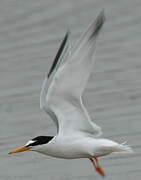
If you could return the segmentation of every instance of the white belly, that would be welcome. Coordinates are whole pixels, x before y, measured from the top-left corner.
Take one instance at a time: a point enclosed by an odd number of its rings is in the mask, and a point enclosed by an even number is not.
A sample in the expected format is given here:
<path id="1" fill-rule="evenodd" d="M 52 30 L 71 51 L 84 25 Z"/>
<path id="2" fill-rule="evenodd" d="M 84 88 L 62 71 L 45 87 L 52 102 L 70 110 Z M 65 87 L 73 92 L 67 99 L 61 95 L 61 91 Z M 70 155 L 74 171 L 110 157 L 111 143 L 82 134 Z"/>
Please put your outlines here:
<path id="1" fill-rule="evenodd" d="M 86 147 L 85 149 L 83 148 L 81 147 L 83 146 L 79 146 L 75 144 L 59 144 L 59 146 L 56 144 L 52 145 L 51 145 L 47 147 L 48 146 L 42 146 L 41 149 L 37 152 L 39 152 L 43 154 L 59 158 L 71 159 L 80 158 L 86 158 L 90 157 L 89 153 L 87 152 L 86 151 Z"/>
<path id="2" fill-rule="evenodd" d="M 68 159 L 83 158 L 89 158 L 93 156 L 103 156 L 112 153 L 111 148 L 108 147 L 108 143 L 116 144 L 115 142 L 108 140 L 105 141 L 105 138 L 104 140 L 105 144 L 101 144 L 104 142 L 103 141 L 99 139 L 90 138 L 90 137 L 72 138 L 72 140 L 69 136 L 69 138 L 65 138 L 57 139 L 57 138 L 47 144 L 39 146 L 37 147 L 39 148 L 34 150 L 43 154 L 55 157 Z M 107 144 L 107 148 L 106 146 Z"/>

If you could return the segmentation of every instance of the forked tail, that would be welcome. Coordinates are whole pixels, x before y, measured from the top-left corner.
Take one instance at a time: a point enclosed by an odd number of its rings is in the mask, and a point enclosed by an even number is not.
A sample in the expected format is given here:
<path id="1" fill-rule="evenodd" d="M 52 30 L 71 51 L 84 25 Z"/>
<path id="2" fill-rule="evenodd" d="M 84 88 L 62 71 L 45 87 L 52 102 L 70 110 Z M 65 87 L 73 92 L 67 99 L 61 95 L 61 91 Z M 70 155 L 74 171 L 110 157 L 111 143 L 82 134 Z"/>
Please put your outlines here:
<path id="1" fill-rule="evenodd" d="M 125 141 L 124 143 L 122 143 L 117 146 L 116 147 L 116 152 L 122 152 L 129 153 L 133 153 L 133 149 L 128 145 L 127 145 Z"/>

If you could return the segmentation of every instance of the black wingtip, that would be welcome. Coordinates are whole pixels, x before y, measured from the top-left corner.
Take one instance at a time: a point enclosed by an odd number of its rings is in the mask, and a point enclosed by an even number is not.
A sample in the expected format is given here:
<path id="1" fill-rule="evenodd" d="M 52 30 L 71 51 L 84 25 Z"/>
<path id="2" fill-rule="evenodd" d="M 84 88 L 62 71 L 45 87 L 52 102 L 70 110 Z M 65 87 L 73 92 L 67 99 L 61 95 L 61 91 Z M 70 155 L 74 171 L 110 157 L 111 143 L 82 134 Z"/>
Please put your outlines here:
<path id="1" fill-rule="evenodd" d="M 100 31 L 106 19 L 105 16 L 105 10 L 103 9 L 97 17 L 94 23 L 94 30 L 90 37 L 89 38 L 90 40 L 94 38 L 95 36 L 96 38 L 96 36 Z"/>
<path id="2" fill-rule="evenodd" d="M 56 55 L 53 63 L 48 74 L 48 78 L 49 78 L 54 69 L 55 68 L 58 61 L 64 48 L 67 41 L 68 37 L 70 33 L 70 32 L 68 29 L 63 40 L 58 51 Z"/>

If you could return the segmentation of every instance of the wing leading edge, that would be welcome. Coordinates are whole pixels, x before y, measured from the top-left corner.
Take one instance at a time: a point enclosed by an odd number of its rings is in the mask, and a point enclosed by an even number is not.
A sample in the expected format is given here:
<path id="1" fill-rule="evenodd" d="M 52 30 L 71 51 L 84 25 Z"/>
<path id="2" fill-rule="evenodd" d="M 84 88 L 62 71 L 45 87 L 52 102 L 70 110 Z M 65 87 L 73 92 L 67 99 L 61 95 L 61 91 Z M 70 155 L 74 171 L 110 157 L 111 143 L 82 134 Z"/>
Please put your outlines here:
<path id="1" fill-rule="evenodd" d="M 54 75 L 61 64 L 66 60 L 70 53 L 70 39 L 69 41 L 70 35 L 70 31 L 68 30 L 65 35 L 63 40 L 59 48 L 52 65 L 47 76 L 43 82 L 43 83 L 40 96 L 40 108 L 44 110 L 47 114 L 48 113 L 53 120 L 57 128 L 58 131 L 58 121 L 56 115 L 51 111 L 49 109 L 46 104 L 46 98 L 48 90 L 49 87 Z"/>

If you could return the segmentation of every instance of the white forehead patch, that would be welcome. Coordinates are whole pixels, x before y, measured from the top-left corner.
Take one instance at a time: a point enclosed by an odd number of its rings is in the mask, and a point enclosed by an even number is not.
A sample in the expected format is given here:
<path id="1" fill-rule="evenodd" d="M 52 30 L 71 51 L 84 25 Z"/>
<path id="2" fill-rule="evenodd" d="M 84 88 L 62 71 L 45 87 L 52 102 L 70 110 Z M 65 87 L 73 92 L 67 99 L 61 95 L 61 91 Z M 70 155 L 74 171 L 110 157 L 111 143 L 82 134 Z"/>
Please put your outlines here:
<path id="1" fill-rule="evenodd" d="M 25 147 L 26 146 L 27 146 L 35 142 L 36 141 L 30 140 L 26 143 Z"/>

